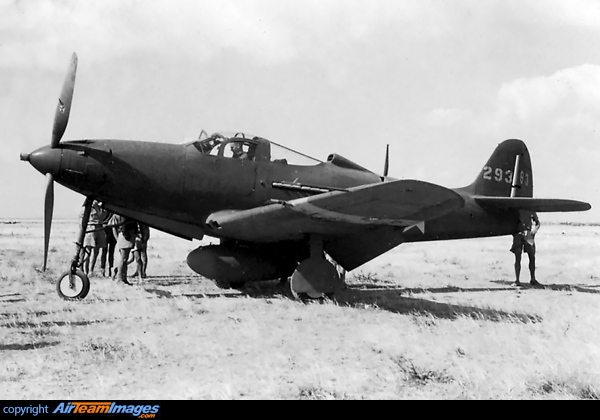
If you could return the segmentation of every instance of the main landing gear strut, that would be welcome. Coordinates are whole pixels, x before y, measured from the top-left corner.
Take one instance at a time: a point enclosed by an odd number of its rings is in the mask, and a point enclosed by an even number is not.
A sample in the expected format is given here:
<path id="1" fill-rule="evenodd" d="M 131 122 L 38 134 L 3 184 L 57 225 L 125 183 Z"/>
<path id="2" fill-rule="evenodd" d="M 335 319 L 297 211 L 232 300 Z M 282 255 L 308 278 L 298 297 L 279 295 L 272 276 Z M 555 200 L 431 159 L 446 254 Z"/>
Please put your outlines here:
<path id="1" fill-rule="evenodd" d="M 338 291 L 345 287 L 344 281 L 340 277 L 334 265 L 325 259 L 323 249 L 323 242 L 321 238 L 313 235 L 309 239 L 310 257 L 299 264 L 292 276 L 290 286 L 292 294 L 296 299 L 303 300 L 307 298 L 311 298 L 316 299 L 326 297 L 331 297 Z"/>
<path id="2" fill-rule="evenodd" d="M 88 276 L 83 272 L 82 268 L 81 253 L 86 232 L 93 199 L 91 197 L 87 197 L 84 203 L 84 210 L 78 237 L 76 244 L 76 250 L 69 269 L 61 275 L 56 285 L 58 295 L 65 300 L 80 300 L 85 298 L 89 292 L 90 288 L 90 282 Z"/>

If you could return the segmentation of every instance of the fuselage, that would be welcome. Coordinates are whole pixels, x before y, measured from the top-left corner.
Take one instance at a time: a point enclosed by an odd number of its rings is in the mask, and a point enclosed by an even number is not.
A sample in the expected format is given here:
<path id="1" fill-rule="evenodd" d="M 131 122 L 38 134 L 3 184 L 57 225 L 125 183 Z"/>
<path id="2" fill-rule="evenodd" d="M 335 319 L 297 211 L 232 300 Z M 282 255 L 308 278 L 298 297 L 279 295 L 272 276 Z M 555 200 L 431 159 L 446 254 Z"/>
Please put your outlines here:
<path id="1" fill-rule="evenodd" d="M 30 161 L 41 173 L 53 172 L 55 181 L 72 190 L 102 201 L 107 208 L 133 216 L 156 228 L 187 238 L 201 238 L 203 234 L 216 235 L 204 225 L 208 215 L 217 211 L 250 209 L 275 201 L 287 201 L 330 190 L 343 189 L 386 181 L 383 177 L 354 164 L 340 156 L 332 155 L 327 161 L 305 166 L 270 160 L 270 151 L 265 152 L 267 158 L 241 161 L 219 154 L 202 153 L 194 144 L 174 144 L 117 140 L 80 140 L 62 142 L 59 148 L 44 147 L 32 153 Z M 503 211 L 491 211 L 478 205 L 466 189 L 455 189 L 463 198 L 466 204 L 463 208 L 427 222 L 421 229 L 411 229 L 397 233 L 399 242 L 424 241 L 506 235 L 514 232 L 518 215 Z M 267 140 L 260 139 L 259 148 L 270 146 Z"/>

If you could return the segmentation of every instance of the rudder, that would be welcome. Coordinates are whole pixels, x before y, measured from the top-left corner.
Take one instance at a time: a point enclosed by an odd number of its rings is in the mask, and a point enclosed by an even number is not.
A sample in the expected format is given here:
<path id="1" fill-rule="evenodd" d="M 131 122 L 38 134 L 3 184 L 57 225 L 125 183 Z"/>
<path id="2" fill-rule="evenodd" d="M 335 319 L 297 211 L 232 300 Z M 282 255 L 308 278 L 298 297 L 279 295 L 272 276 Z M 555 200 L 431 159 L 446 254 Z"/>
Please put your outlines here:
<path id="1" fill-rule="evenodd" d="M 533 176 L 530 156 L 527 147 L 523 141 L 516 139 L 511 139 L 504 141 L 498 145 L 479 174 L 477 178 L 467 189 L 474 194 L 482 196 L 509 197 L 533 197 Z M 513 175 L 516 171 L 516 180 Z"/>

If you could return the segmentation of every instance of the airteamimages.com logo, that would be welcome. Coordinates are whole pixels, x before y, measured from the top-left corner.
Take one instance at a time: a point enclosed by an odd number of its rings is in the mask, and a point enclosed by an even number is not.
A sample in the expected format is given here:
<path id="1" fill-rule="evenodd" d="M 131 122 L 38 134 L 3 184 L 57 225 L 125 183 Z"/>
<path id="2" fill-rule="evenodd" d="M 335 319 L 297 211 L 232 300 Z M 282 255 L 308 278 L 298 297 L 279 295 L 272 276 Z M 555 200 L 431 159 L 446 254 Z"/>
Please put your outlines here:
<path id="1" fill-rule="evenodd" d="M 78 417 L 83 416 L 92 416 L 96 418 L 107 416 L 113 418 L 118 416 L 132 417 L 142 419 L 155 419 L 163 416 L 163 403 L 140 401 L 124 401 L 100 402 L 96 401 L 88 402 L 65 402 L 44 400 L 28 401 L 35 404 L 22 405 L 17 401 L 8 401 L 0 402 L 0 417 L 4 416 L 27 417 L 53 417 L 74 416 Z"/>
<path id="2" fill-rule="evenodd" d="M 61 402 L 52 412 L 52 414 L 128 414 L 142 419 L 147 418 L 155 418 L 160 409 L 160 405 L 152 405 L 148 404 L 142 405 L 125 404 L 113 402 Z"/>

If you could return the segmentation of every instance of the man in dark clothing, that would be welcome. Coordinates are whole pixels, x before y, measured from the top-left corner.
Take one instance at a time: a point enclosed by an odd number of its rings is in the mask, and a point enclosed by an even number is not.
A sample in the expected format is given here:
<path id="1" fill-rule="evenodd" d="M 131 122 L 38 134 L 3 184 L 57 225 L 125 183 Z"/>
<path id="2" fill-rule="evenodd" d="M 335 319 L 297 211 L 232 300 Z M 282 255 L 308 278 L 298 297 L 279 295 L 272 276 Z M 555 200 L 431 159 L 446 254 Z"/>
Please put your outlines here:
<path id="1" fill-rule="evenodd" d="M 116 246 L 117 239 L 114 235 L 112 226 L 110 224 L 113 217 L 113 213 L 108 213 L 104 223 L 103 224 L 106 237 L 106 246 L 103 248 L 101 248 L 101 254 L 100 259 L 102 274 L 104 276 L 112 276 L 114 264 L 114 257 Z"/>
<path id="2" fill-rule="evenodd" d="M 535 253 L 536 251 L 534 238 L 540 227 L 540 221 L 536 213 L 530 213 L 528 217 L 523 221 L 519 223 L 519 232 L 513 235 L 513 243 L 510 250 L 515 254 L 515 272 L 516 278 L 515 285 L 520 286 L 521 257 L 524 250 L 527 253 L 529 258 L 530 284 L 536 286 L 540 285 L 535 276 Z"/>

